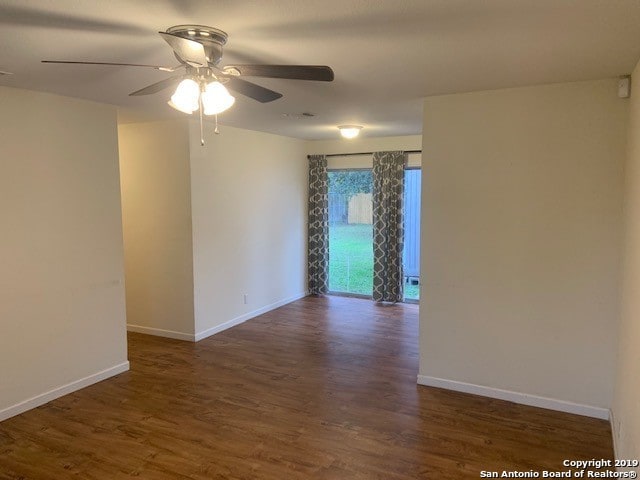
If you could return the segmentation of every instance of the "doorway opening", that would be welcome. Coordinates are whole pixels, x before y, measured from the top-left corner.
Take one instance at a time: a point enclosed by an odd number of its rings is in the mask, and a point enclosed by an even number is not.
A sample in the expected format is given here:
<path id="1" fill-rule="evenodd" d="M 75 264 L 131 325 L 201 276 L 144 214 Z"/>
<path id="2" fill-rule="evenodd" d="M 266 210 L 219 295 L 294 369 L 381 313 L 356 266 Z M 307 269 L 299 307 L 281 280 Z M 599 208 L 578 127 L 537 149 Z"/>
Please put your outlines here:
<path id="1" fill-rule="evenodd" d="M 329 243 L 329 293 L 346 295 L 371 298 L 373 289 L 373 229 L 372 176 L 370 167 L 360 169 L 333 169 L 328 171 Z M 405 173 L 404 216 L 404 230 L 405 234 L 403 254 L 405 302 L 417 302 L 420 297 L 420 254 L 420 200 L 421 172 L 420 168 L 406 168 Z"/>

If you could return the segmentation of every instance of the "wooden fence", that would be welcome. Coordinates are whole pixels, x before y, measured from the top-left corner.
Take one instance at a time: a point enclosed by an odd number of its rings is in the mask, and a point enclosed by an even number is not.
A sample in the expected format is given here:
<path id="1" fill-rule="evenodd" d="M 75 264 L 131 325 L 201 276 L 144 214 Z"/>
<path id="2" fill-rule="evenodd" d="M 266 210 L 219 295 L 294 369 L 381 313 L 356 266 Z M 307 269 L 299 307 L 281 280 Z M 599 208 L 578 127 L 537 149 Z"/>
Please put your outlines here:
<path id="1" fill-rule="evenodd" d="M 348 202 L 348 207 L 347 224 L 372 224 L 372 194 L 368 193 L 361 193 L 351 197 Z"/>

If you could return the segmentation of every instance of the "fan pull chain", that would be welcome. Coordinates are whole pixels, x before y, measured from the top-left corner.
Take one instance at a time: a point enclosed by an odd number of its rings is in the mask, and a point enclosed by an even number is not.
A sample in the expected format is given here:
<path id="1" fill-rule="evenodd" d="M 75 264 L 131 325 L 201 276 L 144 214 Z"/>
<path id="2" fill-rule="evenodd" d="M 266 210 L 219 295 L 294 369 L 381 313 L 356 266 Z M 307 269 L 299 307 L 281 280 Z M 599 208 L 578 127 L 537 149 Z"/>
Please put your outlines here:
<path id="1" fill-rule="evenodd" d="M 216 113 L 215 118 L 215 127 L 214 132 L 215 134 L 219 134 L 220 133 L 218 127 L 218 116 Z"/>

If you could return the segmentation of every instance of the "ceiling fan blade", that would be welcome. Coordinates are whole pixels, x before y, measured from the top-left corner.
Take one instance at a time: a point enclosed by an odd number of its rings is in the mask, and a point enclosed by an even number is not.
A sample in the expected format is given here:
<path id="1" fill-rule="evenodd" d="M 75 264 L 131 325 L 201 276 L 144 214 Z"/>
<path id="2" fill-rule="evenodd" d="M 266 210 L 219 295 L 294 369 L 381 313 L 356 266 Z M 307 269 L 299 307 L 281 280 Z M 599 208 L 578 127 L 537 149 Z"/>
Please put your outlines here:
<path id="1" fill-rule="evenodd" d="M 129 94 L 129 96 L 137 96 L 153 94 L 178 84 L 184 77 L 183 75 L 177 75 L 160 81 L 147 86 L 141 89 L 136 91 Z"/>
<path id="2" fill-rule="evenodd" d="M 173 72 L 184 66 L 180 65 L 173 67 L 169 67 L 153 65 L 141 64 L 123 63 L 101 62 L 75 61 L 68 61 L 46 60 L 42 60 L 41 63 L 60 64 L 69 64 L 92 65 L 124 66 L 153 68 L 157 70 L 169 72 Z"/>
<path id="3" fill-rule="evenodd" d="M 163 32 L 158 32 L 162 37 L 171 47 L 179 58 L 183 60 L 188 64 L 195 67 L 205 67 L 209 65 L 203 45 L 198 42 L 184 38 L 174 34 Z"/>
<path id="4" fill-rule="evenodd" d="M 270 102 L 278 99 L 282 97 L 282 94 L 250 82 L 241 79 L 236 77 L 228 77 L 228 81 L 225 85 L 230 89 L 241 94 L 249 97 L 262 103 Z"/>
<path id="5" fill-rule="evenodd" d="M 0 71 L 0 75 L 13 75 L 13 73 L 11 72 L 4 71 Z"/>
<path id="6" fill-rule="evenodd" d="M 251 76 L 300 80 L 323 81 L 329 82 L 334 80 L 334 72 L 330 67 L 317 65 L 231 65 L 224 68 L 233 76 L 233 68 L 242 76 Z"/>

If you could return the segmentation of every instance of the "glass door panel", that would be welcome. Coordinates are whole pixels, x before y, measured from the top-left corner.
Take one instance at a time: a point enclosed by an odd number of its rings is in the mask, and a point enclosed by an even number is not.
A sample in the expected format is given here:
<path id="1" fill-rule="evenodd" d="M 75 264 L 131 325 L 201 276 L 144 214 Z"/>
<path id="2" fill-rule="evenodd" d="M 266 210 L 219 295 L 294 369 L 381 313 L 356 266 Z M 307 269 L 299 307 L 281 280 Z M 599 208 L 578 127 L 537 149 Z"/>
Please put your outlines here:
<path id="1" fill-rule="evenodd" d="M 328 172 L 329 180 L 329 288 L 330 292 L 372 296 L 373 272 L 372 224 L 372 181 L 370 169 L 356 170 L 334 170 Z"/>

